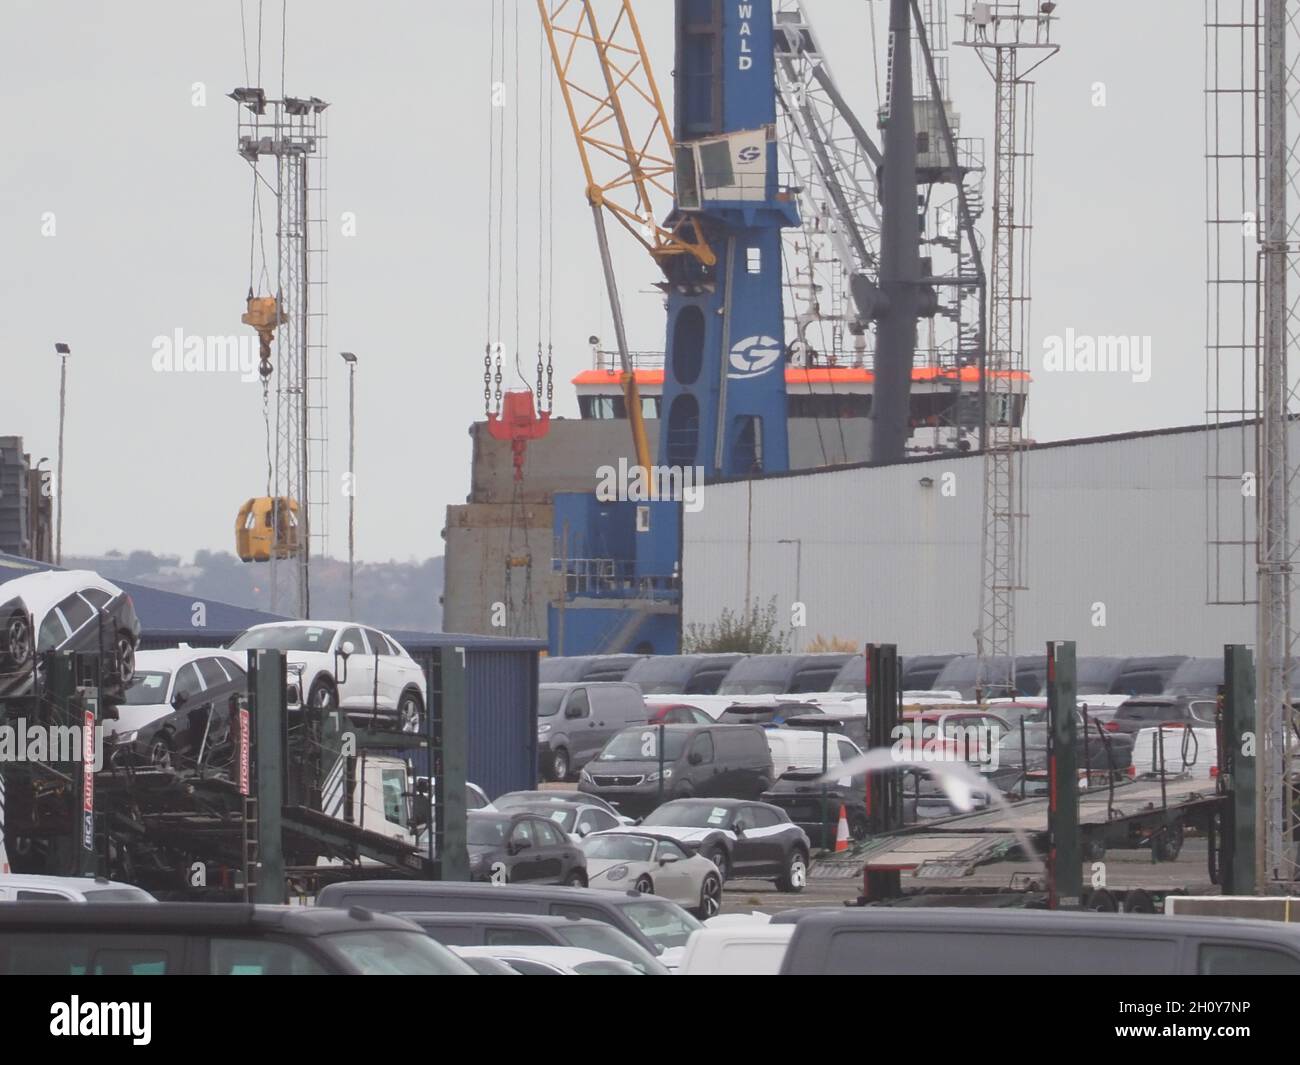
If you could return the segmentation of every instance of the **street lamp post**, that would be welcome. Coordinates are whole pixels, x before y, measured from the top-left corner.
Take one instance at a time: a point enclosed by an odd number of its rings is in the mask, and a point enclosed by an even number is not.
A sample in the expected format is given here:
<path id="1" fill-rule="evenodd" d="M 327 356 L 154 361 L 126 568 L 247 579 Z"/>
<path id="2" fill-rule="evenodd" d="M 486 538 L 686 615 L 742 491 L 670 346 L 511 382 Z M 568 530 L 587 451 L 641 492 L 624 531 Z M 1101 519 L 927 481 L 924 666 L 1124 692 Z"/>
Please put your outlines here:
<path id="1" fill-rule="evenodd" d="M 354 617 L 354 584 L 355 566 L 354 543 L 355 517 L 355 375 L 357 359 L 353 352 L 341 352 L 341 356 L 348 366 L 349 374 L 349 416 L 348 471 L 349 475 L 348 494 L 348 616 L 350 620 Z"/>
<path id="2" fill-rule="evenodd" d="M 777 543 L 789 545 L 793 544 L 796 548 L 796 588 L 795 599 L 797 603 L 802 603 L 801 588 L 801 573 L 802 541 L 800 537 L 790 539 L 780 539 Z M 796 651 L 802 650 L 802 632 L 798 631 L 796 635 Z"/>
<path id="3" fill-rule="evenodd" d="M 64 434 L 66 407 L 66 392 L 67 360 L 70 353 L 70 346 L 63 342 L 56 342 L 55 349 L 61 359 L 59 405 L 59 420 L 57 466 L 56 503 L 57 510 L 55 559 L 56 565 L 62 565 L 63 486 L 64 472 Z"/>

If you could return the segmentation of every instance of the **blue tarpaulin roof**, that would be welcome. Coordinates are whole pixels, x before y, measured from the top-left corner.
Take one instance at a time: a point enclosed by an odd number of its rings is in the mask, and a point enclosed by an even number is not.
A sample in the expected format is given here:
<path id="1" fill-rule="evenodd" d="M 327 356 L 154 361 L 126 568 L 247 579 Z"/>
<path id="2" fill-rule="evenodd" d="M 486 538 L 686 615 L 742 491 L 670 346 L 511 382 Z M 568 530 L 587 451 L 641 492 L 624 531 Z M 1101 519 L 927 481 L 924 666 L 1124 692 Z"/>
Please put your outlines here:
<path id="1" fill-rule="evenodd" d="M 112 579 L 113 583 L 131 596 L 141 627 L 141 637 L 155 644 L 166 641 L 211 643 L 222 642 L 255 625 L 288 619 L 271 613 L 238 606 L 199 596 L 155 589 L 138 583 Z M 425 650 L 442 646 L 460 646 L 471 650 L 536 651 L 546 647 L 542 640 L 439 633 L 428 633 L 385 629 L 409 650 Z M 0 552 L 0 583 L 26 574 L 63 568 Z M 196 612 L 204 617 L 205 625 L 201 627 L 195 625 Z M 203 611 L 195 611 L 200 603 Z"/>
<path id="2" fill-rule="evenodd" d="M 232 636 L 253 625 L 285 619 L 275 614 L 237 606 L 204 597 L 155 589 L 134 582 L 115 580 L 111 581 L 130 596 L 141 625 L 141 636 L 155 638 L 172 637 L 179 641 L 194 637 Z M 0 553 L 0 583 L 26 574 L 64 568 Z M 201 619 L 205 624 L 196 626 L 196 619 Z"/>

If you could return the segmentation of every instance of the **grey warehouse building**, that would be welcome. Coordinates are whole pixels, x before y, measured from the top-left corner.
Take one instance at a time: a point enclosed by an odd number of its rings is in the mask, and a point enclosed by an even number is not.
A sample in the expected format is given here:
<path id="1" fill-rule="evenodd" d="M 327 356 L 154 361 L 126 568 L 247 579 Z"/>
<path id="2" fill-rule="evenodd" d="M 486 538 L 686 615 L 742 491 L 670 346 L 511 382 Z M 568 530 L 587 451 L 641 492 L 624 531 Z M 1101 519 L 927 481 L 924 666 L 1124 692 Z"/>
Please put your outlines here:
<path id="1" fill-rule="evenodd" d="M 1213 429 L 1197 426 L 1029 446 L 1023 464 L 1026 510 L 1022 543 L 1026 587 L 1016 597 L 1017 651 L 1039 654 L 1048 639 L 1075 639 L 1079 655 L 1221 654 L 1224 643 L 1254 643 L 1254 590 L 1254 503 L 1248 474 L 1253 464 L 1254 426 Z M 708 485 L 700 511 L 684 514 L 683 624 L 710 623 L 723 609 L 743 606 L 747 585 L 759 605 L 774 598 L 786 628 L 797 591 L 807 609 L 804 644 L 817 635 L 897 644 L 903 653 L 972 652 L 979 611 L 984 459 L 972 454 L 920 458 L 882 468 L 862 465 Z M 1292 425 L 1291 448 L 1300 447 L 1300 435 Z M 1238 600 L 1234 605 L 1211 605 L 1211 600 Z"/>

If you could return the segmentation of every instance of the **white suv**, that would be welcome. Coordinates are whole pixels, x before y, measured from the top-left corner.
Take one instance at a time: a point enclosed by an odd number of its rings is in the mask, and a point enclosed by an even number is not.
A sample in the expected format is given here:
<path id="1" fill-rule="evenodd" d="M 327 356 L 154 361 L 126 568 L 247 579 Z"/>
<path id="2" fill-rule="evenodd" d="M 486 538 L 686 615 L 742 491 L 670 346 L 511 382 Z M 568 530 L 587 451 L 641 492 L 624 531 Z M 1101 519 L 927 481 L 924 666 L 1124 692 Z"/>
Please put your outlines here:
<path id="1" fill-rule="evenodd" d="M 250 628 L 230 644 L 230 650 L 273 649 L 285 651 L 289 671 L 287 700 L 290 710 L 306 705 L 327 711 L 337 706 L 359 721 L 373 714 L 388 719 L 381 724 L 408 732 L 419 731 L 428 696 L 424 672 L 399 643 L 378 630 L 347 621 L 312 621 L 273 622 Z"/>

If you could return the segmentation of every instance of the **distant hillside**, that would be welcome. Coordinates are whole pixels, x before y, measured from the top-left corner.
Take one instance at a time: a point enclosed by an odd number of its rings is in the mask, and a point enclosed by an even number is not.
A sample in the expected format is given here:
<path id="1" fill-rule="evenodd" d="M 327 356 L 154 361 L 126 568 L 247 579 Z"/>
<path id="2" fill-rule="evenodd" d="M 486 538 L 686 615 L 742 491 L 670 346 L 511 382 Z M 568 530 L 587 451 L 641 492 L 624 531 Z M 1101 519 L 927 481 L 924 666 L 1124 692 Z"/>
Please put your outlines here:
<path id="1" fill-rule="evenodd" d="M 198 551 L 192 563 L 185 563 L 177 556 L 160 556 L 148 551 L 110 552 L 102 557 L 64 557 L 64 566 L 97 570 L 106 578 L 130 581 L 155 588 L 203 597 L 241 606 L 270 611 L 268 564 L 244 564 L 228 552 Z M 354 617 L 350 619 L 389 629 L 440 631 L 442 622 L 443 557 L 416 562 L 358 563 L 356 568 Z M 345 560 L 315 559 L 311 565 L 311 614 L 318 618 L 348 618 L 348 568 Z"/>

